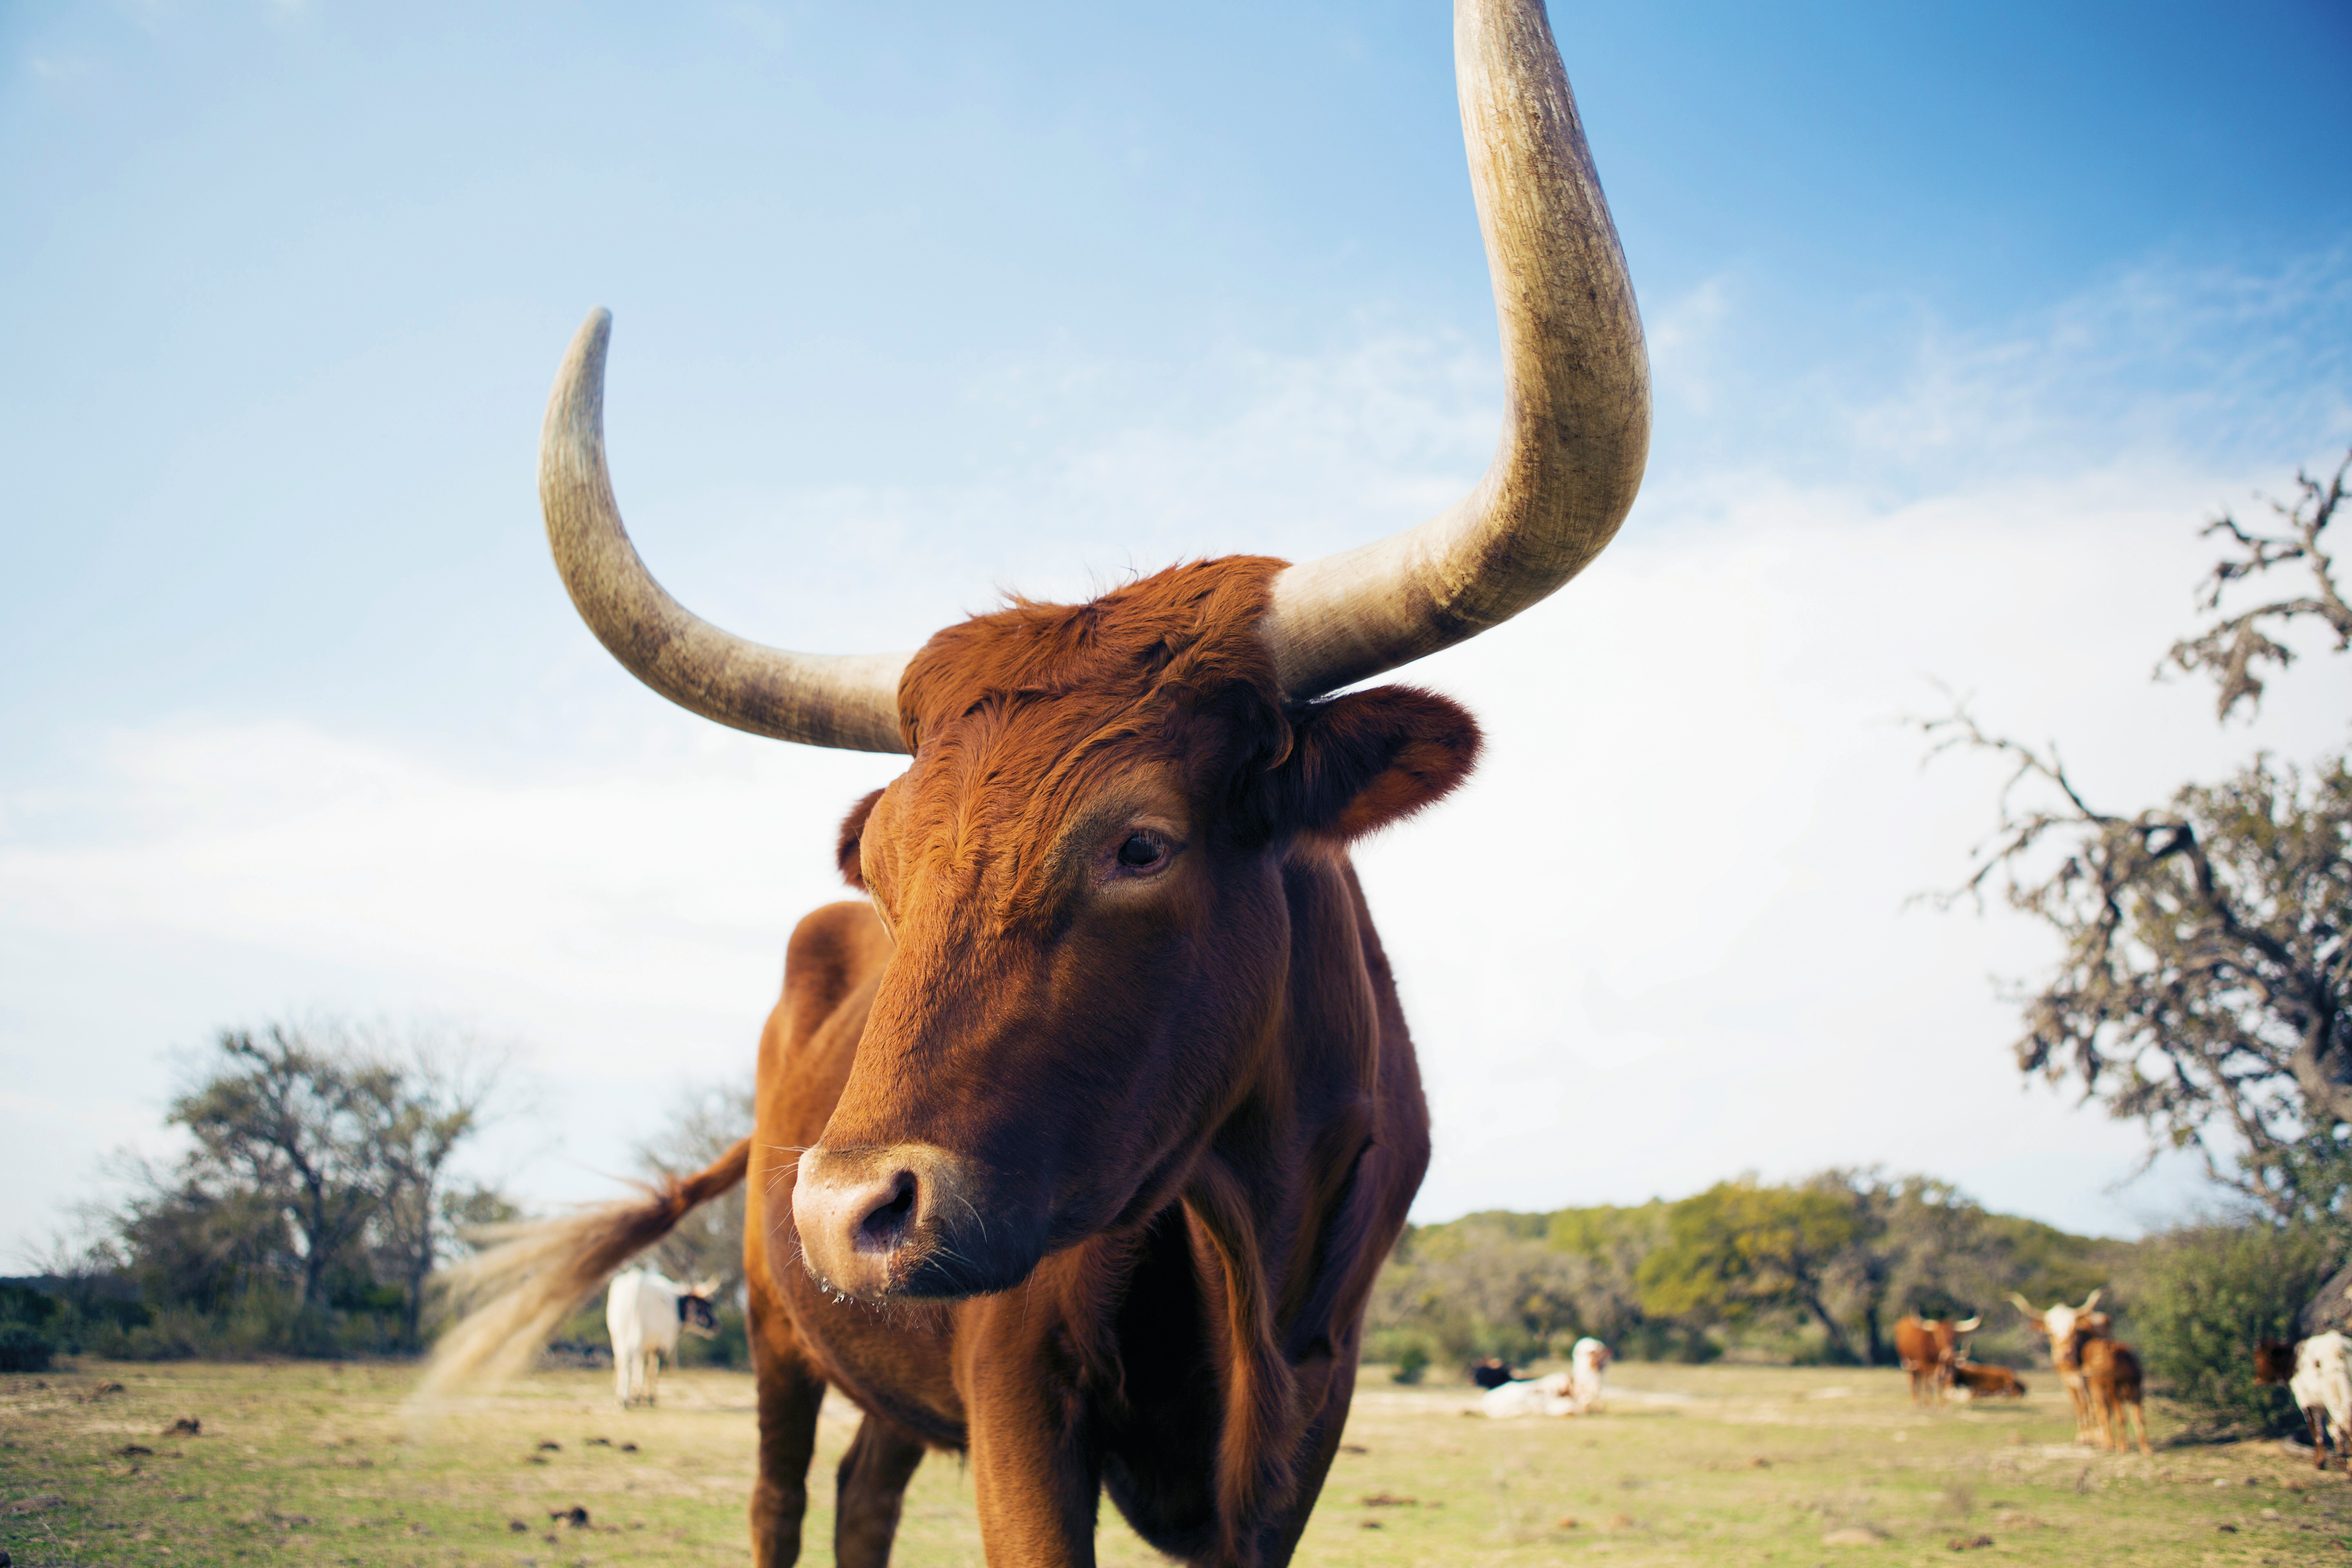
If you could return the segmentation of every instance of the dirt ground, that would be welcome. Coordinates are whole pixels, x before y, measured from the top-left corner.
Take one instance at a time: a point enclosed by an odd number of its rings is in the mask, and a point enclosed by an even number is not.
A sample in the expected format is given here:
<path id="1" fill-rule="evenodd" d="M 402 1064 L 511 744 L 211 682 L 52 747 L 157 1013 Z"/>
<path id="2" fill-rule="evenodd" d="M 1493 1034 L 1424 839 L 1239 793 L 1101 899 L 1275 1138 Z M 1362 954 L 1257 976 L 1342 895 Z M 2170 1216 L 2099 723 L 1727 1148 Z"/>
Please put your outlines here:
<path id="1" fill-rule="evenodd" d="M 1914 1410 L 1898 1373 L 1621 1364 L 1604 1413 L 1577 1419 L 1485 1420 L 1466 1386 L 1402 1389 L 1368 1370 L 1347 1440 L 1297 1561 L 1315 1565 L 1786 1564 L 1947 1563 L 1975 1558 L 2086 1565 L 2352 1563 L 2352 1483 L 2264 1444 L 2172 1446 L 2159 1409 L 2154 1458 L 2099 1456 L 2071 1445 L 2071 1420 L 2045 1375 L 2024 1403 Z M 740 1373 L 698 1371 L 665 1377 L 659 1410 L 618 1411 L 605 1373 L 549 1373 L 425 1421 L 404 1407 L 414 1369 L 399 1364 L 84 1364 L 43 1374 L 0 1376 L 0 1541 L 19 1568 L 55 1564 L 497 1564 L 503 1568 L 740 1563 L 754 1441 L 751 1383 Z M 931 1456 L 912 1486 L 896 1562 L 916 1567 L 981 1563 L 969 1474 L 953 1456 Z M 828 1404 L 803 1561 L 830 1563 L 830 1470 L 854 1429 L 855 1410 Z M 1160 1563 L 1108 1509 L 1097 1548 L 1107 1565 Z"/>

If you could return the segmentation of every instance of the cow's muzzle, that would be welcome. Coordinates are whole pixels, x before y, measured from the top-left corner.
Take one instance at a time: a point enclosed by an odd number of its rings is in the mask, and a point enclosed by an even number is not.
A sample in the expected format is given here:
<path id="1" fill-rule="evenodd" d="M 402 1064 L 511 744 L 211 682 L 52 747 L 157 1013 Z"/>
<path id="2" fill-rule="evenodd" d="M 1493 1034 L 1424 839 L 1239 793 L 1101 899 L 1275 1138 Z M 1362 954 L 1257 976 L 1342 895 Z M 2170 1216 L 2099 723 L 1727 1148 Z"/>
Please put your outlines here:
<path id="1" fill-rule="evenodd" d="M 908 1143 L 846 1148 L 812 1147 L 799 1163 L 792 1209 L 805 1268 L 821 1288 L 862 1300 L 952 1300 L 1009 1289 L 1024 1279 L 1041 1256 L 1042 1217 L 1004 1205 L 987 1175 L 971 1163 L 933 1145 Z"/>

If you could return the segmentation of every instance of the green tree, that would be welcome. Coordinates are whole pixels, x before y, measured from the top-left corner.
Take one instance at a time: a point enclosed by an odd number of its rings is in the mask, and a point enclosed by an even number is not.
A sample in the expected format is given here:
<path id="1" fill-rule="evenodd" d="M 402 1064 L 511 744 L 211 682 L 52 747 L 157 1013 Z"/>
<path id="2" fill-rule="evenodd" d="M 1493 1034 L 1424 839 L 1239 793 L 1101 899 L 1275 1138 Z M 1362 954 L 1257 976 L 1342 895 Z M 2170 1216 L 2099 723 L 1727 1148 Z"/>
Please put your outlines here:
<path id="1" fill-rule="evenodd" d="M 1826 1301 L 1842 1256 L 1863 1234 L 1866 1224 L 1846 1194 L 1823 1190 L 1765 1186 L 1751 1177 L 1722 1184 L 1673 1206 L 1664 1245 L 1643 1259 L 1637 1272 L 1643 1310 L 1658 1317 L 1699 1317 L 1737 1323 L 1775 1309 L 1798 1309 L 1819 1324 L 1839 1360 L 1861 1360 L 1846 1330 Z"/>
<path id="2" fill-rule="evenodd" d="M 380 1158 L 384 1107 L 396 1097 L 386 1069 L 350 1059 L 350 1053 L 314 1039 L 299 1026 L 272 1023 L 260 1031 L 226 1030 L 218 1038 L 215 1071 L 196 1088 L 173 1100 L 166 1121 L 187 1129 L 196 1143 L 186 1174 L 190 1185 L 205 1190 L 226 1188 L 281 1214 L 298 1246 L 299 1307 L 307 1311 L 324 1305 L 322 1284 L 330 1268 L 359 1237 L 386 1197 L 387 1177 Z"/>
<path id="3" fill-rule="evenodd" d="M 2152 1378 L 2200 1425 L 2217 1435 L 2255 1435 L 2298 1430 L 2302 1424 L 2284 1388 L 2255 1384 L 2250 1348 L 2261 1340 L 2294 1341 L 2297 1312 L 2334 1271 L 2337 1255 L 2333 1237 L 2308 1228 L 2256 1224 L 2193 1226 L 2150 1240 L 2130 1282 L 2134 1326 Z"/>

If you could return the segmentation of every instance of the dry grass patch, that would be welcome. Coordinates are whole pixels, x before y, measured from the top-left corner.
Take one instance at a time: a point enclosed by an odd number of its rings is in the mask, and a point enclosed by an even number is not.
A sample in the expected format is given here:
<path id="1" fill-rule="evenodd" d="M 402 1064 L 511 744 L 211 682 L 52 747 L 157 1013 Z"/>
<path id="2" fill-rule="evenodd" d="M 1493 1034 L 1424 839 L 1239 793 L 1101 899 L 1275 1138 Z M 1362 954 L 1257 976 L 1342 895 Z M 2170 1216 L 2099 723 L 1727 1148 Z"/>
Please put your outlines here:
<path id="1" fill-rule="evenodd" d="M 1298 1561 L 1316 1565 L 1554 1565 L 1602 1558 L 1612 1564 L 1928 1563 L 1984 1556 L 2056 1565 L 2352 1562 L 2352 1484 L 2258 1445 L 2162 1448 L 2153 1460 L 2077 1450 L 2063 1404 L 2051 1397 L 1934 1413 L 1913 1410 L 1901 1375 L 1874 1372 L 1629 1365 L 1605 1414 L 1584 1419 L 1490 1422 L 1475 1414 L 1475 1389 L 1401 1389 L 1370 1373 Z M 136 1365 L 87 1363 L 79 1370 L 0 1377 L 0 1541 L 17 1564 L 497 1564 L 503 1568 L 740 1563 L 754 1441 L 749 1377 L 699 1370 L 665 1377 L 659 1410 L 619 1412 L 601 1373 L 549 1373 L 420 1425 L 403 1409 L 415 1373 L 404 1364 Z M 969 1474 L 953 1457 L 932 1456 L 916 1476 L 897 1561 L 916 1567 L 981 1563 Z M 830 1473 L 855 1428 L 856 1412 L 834 1401 L 823 1421 L 805 1562 L 830 1562 Z M 1106 1565 L 1160 1563 L 1113 1517 L 1097 1541 Z"/>

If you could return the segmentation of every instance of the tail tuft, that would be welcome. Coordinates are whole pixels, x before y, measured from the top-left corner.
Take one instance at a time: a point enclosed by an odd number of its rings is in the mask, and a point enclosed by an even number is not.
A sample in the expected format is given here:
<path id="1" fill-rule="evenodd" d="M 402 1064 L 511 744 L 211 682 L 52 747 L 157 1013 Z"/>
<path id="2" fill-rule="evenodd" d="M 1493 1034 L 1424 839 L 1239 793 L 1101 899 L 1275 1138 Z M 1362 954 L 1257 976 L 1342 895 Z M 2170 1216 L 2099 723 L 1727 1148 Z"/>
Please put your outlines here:
<path id="1" fill-rule="evenodd" d="M 604 1205 L 552 1219 L 497 1227 L 498 1244 L 444 1275 L 453 1300 L 464 1314 L 437 1342 L 418 1393 L 427 1398 L 449 1394 L 467 1384 L 496 1384 L 526 1369 L 561 1322 L 635 1255 L 660 1240 L 693 1208 L 725 1192 L 744 1178 L 751 1143 L 745 1138 L 702 1172 L 648 1191 L 643 1198 Z"/>

